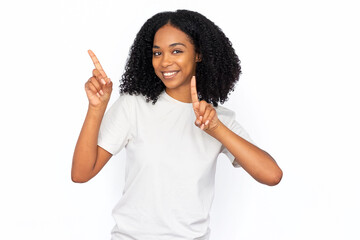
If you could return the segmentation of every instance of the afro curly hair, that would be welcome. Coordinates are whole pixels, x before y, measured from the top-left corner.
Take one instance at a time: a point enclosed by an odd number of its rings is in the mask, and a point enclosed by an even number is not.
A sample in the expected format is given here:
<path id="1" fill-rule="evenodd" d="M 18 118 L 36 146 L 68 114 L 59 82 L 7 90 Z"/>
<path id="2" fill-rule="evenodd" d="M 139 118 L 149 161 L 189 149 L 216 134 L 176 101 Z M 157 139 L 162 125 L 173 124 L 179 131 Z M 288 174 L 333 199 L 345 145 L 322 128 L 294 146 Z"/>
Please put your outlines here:
<path id="1" fill-rule="evenodd" d="M 124 72 L 120 81 L 120 93 L 140 94 L 146 97 L 146 102 L 152 101 L 155 104 L 160 94 L 165 90 L 165 86 L 155 73 L 152 63 L 153 51 L 153 42 L 155 34 L 162 26 L 169 24 L 187 34 L 194 45 L 196 53 L 200 53 L 202 61 L 197 63 L 196 70 L 196 82 L 199 99 L 212 104 L 217 107 L 219 102 L 222 104 L 227 101 L 229 93 L 234 90 L 235 84 L 238 80 L 241 73 L 240 61 L 233 48 L 231 43 L 219 27 L 204 16 L 197 12 L 186 10 L 178 10 L 174 12 L 164 12 L 158 13 L 146 21 L 137 34 L 133 44 L 130 49 Z"/>

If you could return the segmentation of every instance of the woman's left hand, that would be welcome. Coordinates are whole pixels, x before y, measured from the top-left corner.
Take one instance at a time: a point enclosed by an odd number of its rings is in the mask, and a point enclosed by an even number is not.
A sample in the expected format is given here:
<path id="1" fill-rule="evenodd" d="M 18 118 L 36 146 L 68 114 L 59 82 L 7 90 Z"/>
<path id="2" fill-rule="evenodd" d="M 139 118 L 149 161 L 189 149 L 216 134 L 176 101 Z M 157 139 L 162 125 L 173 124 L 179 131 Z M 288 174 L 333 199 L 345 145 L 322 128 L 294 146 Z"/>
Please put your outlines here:
<path id="1" fill-rule="evenodd" d="M 219 125 L 220 121 L 217 116 L 216 110 L 214 109 L 213 105 L 203 100 L 199 102 L 196 86 L 196 79 L 194 75 L 191 80 L 191 95 L 193 107 L 196 117 L 195 125 L 199 127 L 201 129 L 208 133 L 210 133 L 216 129 Z"/>

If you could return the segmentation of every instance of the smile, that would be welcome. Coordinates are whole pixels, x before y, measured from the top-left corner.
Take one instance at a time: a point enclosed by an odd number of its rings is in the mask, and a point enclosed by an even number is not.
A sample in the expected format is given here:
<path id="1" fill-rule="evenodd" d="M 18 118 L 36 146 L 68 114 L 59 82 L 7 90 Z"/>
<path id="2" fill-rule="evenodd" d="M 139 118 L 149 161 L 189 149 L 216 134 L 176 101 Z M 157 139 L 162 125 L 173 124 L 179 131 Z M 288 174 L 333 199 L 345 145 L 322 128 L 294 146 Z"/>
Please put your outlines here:
<path id="1" fill-rule="evenodd" d="M 175 76 L 176 76 L 179 71 L 174 71 L 172 72 L 162 72 L 163 75 L 165 79 L 169 79 L 174 77 Z"/>

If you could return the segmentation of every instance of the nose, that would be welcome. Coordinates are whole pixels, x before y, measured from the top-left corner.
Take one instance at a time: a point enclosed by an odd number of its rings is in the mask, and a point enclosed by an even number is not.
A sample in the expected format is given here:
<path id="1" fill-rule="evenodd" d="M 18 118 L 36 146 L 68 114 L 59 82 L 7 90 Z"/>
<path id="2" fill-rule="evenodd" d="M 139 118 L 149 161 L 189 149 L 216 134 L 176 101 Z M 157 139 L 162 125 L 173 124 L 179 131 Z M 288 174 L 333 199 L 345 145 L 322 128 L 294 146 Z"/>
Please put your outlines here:
<path id="1" fill-rule="evenodd" d="M 170 54 L 163 54 L 163 56 L 161 61 L 161 65 L 164 69 L 165 68 L 172 65 L 173 62 L 171 56 L 168 55 Z"/>

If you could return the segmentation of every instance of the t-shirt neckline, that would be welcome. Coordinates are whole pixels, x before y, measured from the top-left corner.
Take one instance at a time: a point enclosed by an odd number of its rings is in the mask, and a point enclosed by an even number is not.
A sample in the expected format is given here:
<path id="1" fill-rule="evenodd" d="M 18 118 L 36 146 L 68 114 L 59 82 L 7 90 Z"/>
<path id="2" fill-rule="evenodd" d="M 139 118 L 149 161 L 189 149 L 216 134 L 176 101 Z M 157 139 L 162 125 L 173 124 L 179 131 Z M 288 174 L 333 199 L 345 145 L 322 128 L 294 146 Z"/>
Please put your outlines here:
<path id="1" fill-rule="evenodd" d="M 163 94 L 163 96 L 170 101 L 184 106 L 192 106 L 192 103 L 186 103 L 178 100 L 174 98 L 167 94 L 167 93 L 164 89 Z"/>

